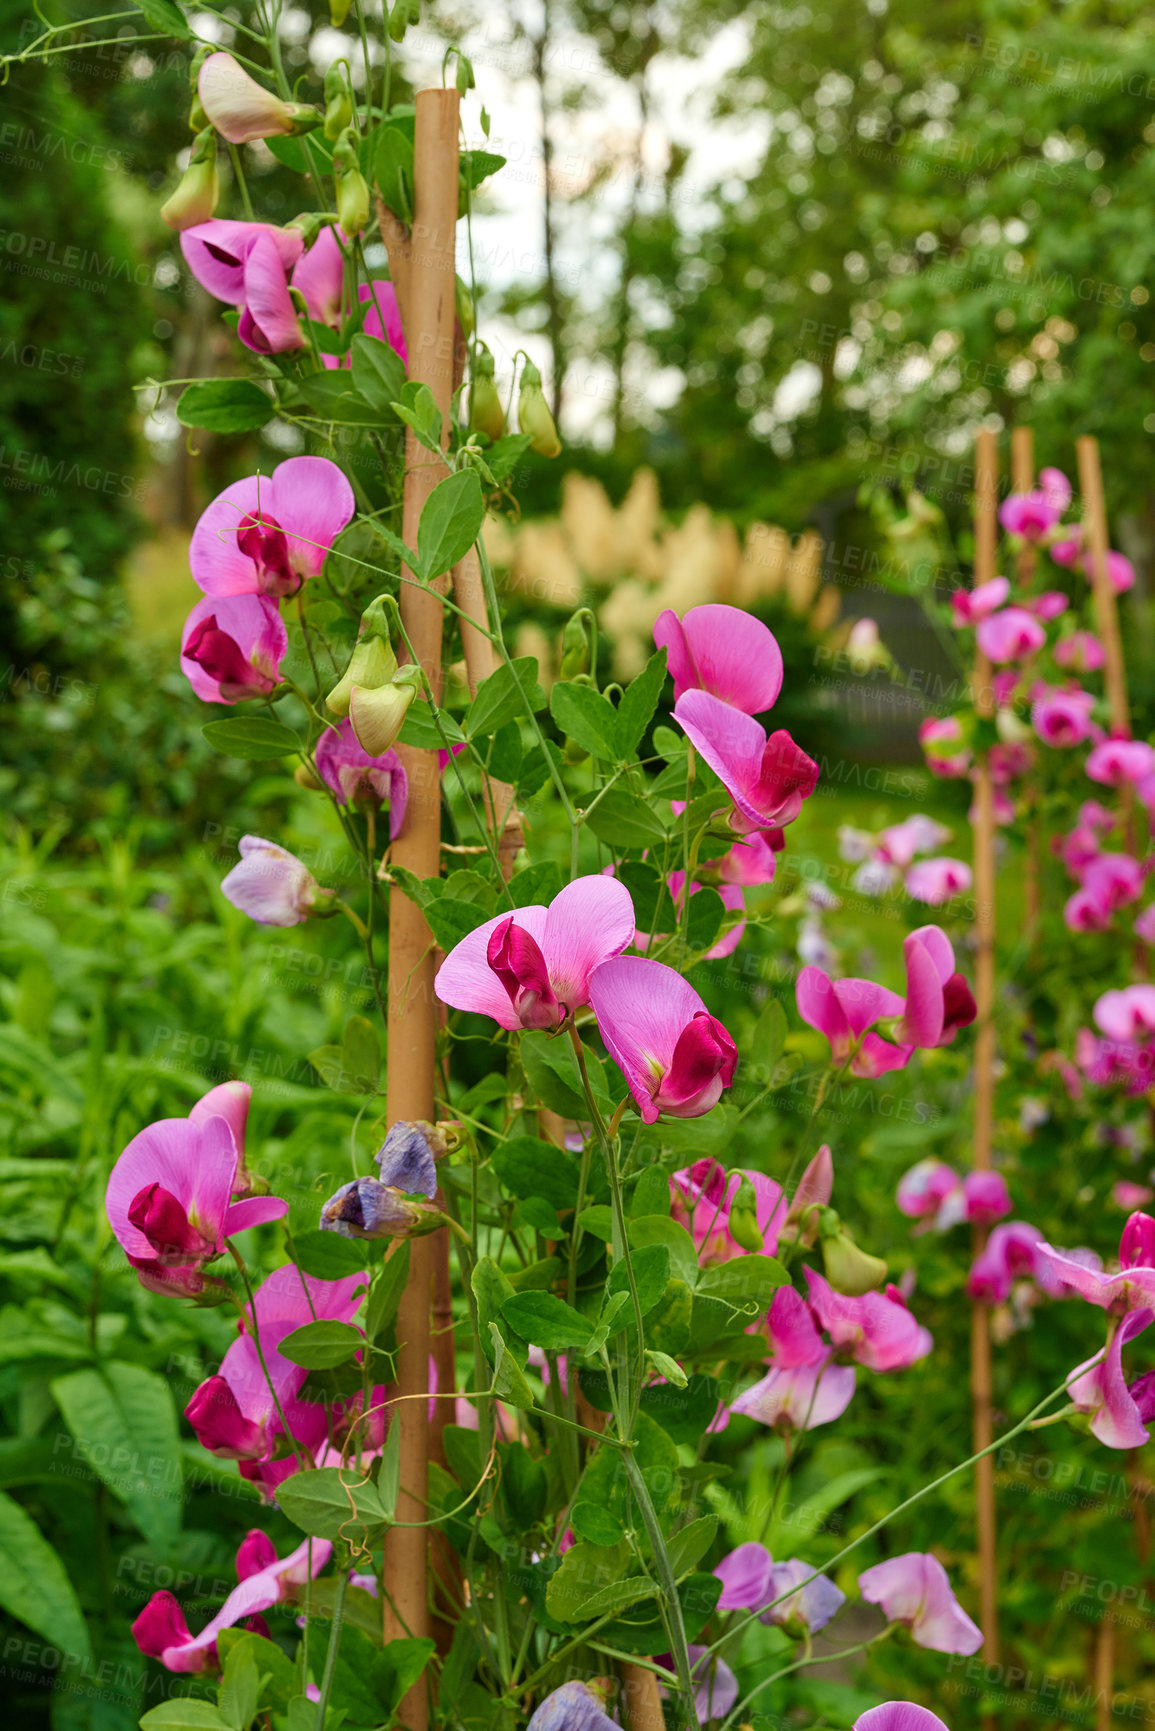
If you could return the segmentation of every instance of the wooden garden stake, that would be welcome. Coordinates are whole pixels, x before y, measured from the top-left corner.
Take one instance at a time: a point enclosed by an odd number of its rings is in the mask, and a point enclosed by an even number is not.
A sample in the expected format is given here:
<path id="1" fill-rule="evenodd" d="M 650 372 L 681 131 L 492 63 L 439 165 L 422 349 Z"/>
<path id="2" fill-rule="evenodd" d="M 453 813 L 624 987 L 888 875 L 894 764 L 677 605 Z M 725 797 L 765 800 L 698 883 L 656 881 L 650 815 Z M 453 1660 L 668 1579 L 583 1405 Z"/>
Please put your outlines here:
<path id="1" fill-rule="evenodd" d="M 992 1164 L 995 1042 L 995 902 L 995 833 L 992 779 L 986 750 L 978 754 L 975 781 L 974 849 L 976 1018 L 973 1159 L 976 1170 L 989 1170 Z M 997 1558 L 993 1458 L 987 1453 L 976 1463 L 976 1517 L 980 1582 L 980 1619 L 983 1635 L 983 1657 L 990 1663 L 998 1663 Z M 997 543 L 998 461 L 995 433 L 982 431 L 976 441 L 975 553 L 974 580 L 976 587 L 994 578 Z M 992 1441 L 990 1315 L 983 1302 L 972 1303 L 971 1376 L 975 1451 L 986 1449 Z M 980 720 L 990 721 L 996 712 L 989 659 L 976 649 L 974 669 L 975 706 Z M 986 1228 L 974 1227 L 974 1250 L 976 1257 L 985 1246 Z"/>
<path id="2" fill-rule="evenodd" d="M 1105 504 L 1098 444 L 1095 438 L 1085 435 L 1076 441 L 1079 480 L 1084 512 L 1084 526 L 1090 553 L 1094 608 L 1098 633 L 1106 655 L 1105 680 L 1112 734 L 1128 739 L 1132 733 L 1126 674 L 1119 625 L 1116 595 L 1108 573 L 1107 556 L 1109 545 Z"/>
<path id="3" fill-rule="evenodd" d="M 455 232 L 458 196 L 458 92 L 433 88 L 416 93 L 413 233 L 390 248 L 391 273 L 406 286 L 402 307 L 411 379 L 429 386 L 441 412 L 447 439 L 452 386 L 455 304 Z M 388 982 L 387 1120 L 422 1120 L 434 1117 L 436 1004 L 433 993 L 433 939 L 421 910 L 395 887 L 391 889 Z M 432 1271 L 435 1264 L 434 1238 L 413 1239 L 409 1280 L 399 1308 L 396 1423 L 401 1427 L 401 1490 L 396 1511 L 401 1522 L 427 1520 L 429 1433 L 427 1406 Z M 427 1636 L 430 1630 L 428 1537 L 425 1527 L 399 1525 L 388 1532 L 385 1548 L 384 1639 Z M 440 872 L 440 785 L 436 753 L 401 745 L 397 749 L 410 783 L 405 822 L 392 848 L 392 860 L 424 879 Z M 443 606 L 437 591 L 406 580 L 401 586 L 400 607 L 405 629 L 436 694 L 440 687 Z M 422 508 L 446 469 L 408 432 L 402 537 L 415 547 Z M 409 1731 L 427 1731 L 428 1693 L 423 1680 L 402 1701 L 399 1717 Z"/>

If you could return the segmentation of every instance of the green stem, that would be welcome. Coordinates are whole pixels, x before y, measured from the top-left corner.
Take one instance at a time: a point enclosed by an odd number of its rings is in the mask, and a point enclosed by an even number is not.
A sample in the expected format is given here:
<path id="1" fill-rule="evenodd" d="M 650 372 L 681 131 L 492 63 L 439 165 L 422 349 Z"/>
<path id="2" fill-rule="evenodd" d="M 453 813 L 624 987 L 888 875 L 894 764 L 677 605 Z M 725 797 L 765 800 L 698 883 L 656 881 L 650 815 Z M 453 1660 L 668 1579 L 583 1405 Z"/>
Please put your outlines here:
<path id="1" fill-rule="evenodd" d="M 722 1731 L 726 1730 L 763 1690 L 787 1675 L 812 1665 L 822 1663 L 831 1663 L 862 1652 L 888 1638 L 899 1625 L 893 1622 L 875 1636 L 834 1653 L 815 1655 L 808 1651 L 804 1657 L 791 1663 L 760 1682 L 739 1702 L 723 1722 Z"/>
<path id="2" fill-rule="evenodd" d="M 324 1731 L 325 1722 L 340 1642 L 349 1572 L 347 1560 L 340 1560 L 338 1564 L 332 1621 L 315 1721 L 315 1731 Z"/>

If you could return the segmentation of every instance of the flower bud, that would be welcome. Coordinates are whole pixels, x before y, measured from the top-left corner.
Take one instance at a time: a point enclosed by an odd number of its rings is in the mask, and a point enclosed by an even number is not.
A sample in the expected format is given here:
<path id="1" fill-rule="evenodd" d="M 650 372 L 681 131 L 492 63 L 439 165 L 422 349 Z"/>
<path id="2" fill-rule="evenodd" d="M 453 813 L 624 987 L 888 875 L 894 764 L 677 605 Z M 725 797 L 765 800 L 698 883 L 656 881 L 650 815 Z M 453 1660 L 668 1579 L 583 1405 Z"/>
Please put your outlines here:
<path id="1" fill-rule="evenodd" d="M 198 134 L 193 146 L 189 163 L 179 184 L 160 210 L 161 218 L 169 227 L 180 231 L 210 220 L 217 206 L 220 191 L 217 167 L 217 137 L 210 125 Z"/>
<path id="2" fill-rule="evenodd" d="M 756 1208 L 756 1195 L 748 1177 L 743 1177 L 730 1207 L 727 1224 L 730 1235 L 741 1248 L 751 1253 L 762 1253 L 765 1248 L 763 1236 L 758 1227 Z"/>
<path id="3" fill-rule="evenodd" d="M 495 383 L 495 363 L 492 355 L 483 343 L 479 343 L 472 364 L 470 399 L 470 427 L 483 432 L 493 443 L 501 438 L 505 430 L 505 413 Z"/>
<path id="4" fill-rule="evenodd" d="M 309 130 L 321 123 L 320 112 L 308 105 L 285 102 L 251 78 L 230 54 L 218 50 L 205 60 L 198 77 L 199 98 L 208 120 L 229 143 L 238 144 L 274 136 L 283 136 Z"/>
<path id="5" fill-rule="evenodd" d="M 832 1210 L 824 1210 L 821 1225 L 821 1246 L 826 1276 L 834 1290 L 846 1296 L 859 1297 L 878 1287 L 885 1278 L 887 1271 L 887 1262 L 861 1250 L 839 1225 L 833 1232 L 828 1230 L 830 1216 L 837 1220 Z"/>
<path id="6" fill-rule="evenodd" d="M 420 681 L 419 670 L 410 666 L 400 670 L 388 684 L 367 690 L 354 685 L 350 698 L 349 716 L 354 736 L 361 748 L 372 757 L 382 756 L 396 741 Z"/>
<path id="7" fill-rule="evenodd" d="M 205 43 L 197 52 L 190 64 L 189 73 L 189 80 L 191 96 L 190 101 L 189 124 L 190 130 L 196 135 L 210 124 L 199 95 L 198 83 L 201 68 L 214 51 L 211 45 Z"/>
<path id="8" fill-rule="evenodd" d="M 833 1187 L 833 1166 L 830 1148 L 824 1144 L 808 1164 L 798 1184 L 787 1218 L 787 1226 L 796 1225 L 798 1242 L 808 1249 L 812 1246 L 818 1231 L 818 1210 L 828 1207 Z"/>
<path id="9" fill-rule="evenodd" d="M 301 787 L 309 791 L 324 791 L 324 785 L 314 774 L 311 768 L 306 763 L 300 762 L 294 771 L 294 780 Z"/>
<path id="10" fill-rule="evenodd" d="M 518 406 L 518 424 L 521 432 L 530 436 L 531 449 L 546 458 L 555 458 L 560 454 L 562 447 L 553 418 L 546 403 L 542 389 L 540 371 L 527 360 L 522 373 Z"/>
<path id="11" fill-rule="evenodd" d="M 467 341 L 472 337 L 475 329 L 475 313 L 472 295 L 468 285 L 461 276 L 457 275 L 455 283 L 455 307 L 457 320 Z"/>
<path id="12" fill-rule="evenodd" d="M 350 700 L 354 687 L 368 692 L 388 684 L 397 670 L 397 662 L 389 643 L 375 634 L 362 635 L 356 645 L 345 673 L 326 699 L 327 707 L 335 714 L 346 717 L 350 712 Z"/>
<path id="13" fill-rule="evenodd" d="M 576 611 L 567 622 L 563 630 L 560 675 L 562 680 L 572 680 L 589 673 L 592 657 L 592 616 L 588 608 L 583 608 Z"/>
<path id="14" fill-rule="evenodd" d="M 420 12 L 420 0 L 395 0 L 389 14 L 388 26 L 390 38 L 397 44 L 403 40 L 408 24 L 419 22 Z"/>
<path id="15" fill-rule="evenodd" d="M 331 142 L 335 142 L 349 125 L 353 117 L 353 108 L 347 78 L 344 70 L 339 64 L 332 64 L 326 73 L 324 83 L 326 103 L 324 126 L 324 136 Z M 344 0 L 344 11 L 348 11 L 348 0 Z M 339 23 L 333 26 L 339 28 Z"/>
<path id="16" fill-rule="evenodd" d="M 334 147 L 333 162 L 337 188 L 337 205 L 339 224 L 345 234 L 351 236 L 358 233 L 367 226 L 370 218 L 369 188 L 360 170 L 356 138 L 350 127 L 345 128 Z"/>
<path id="17" fill-rule="evenodd" d="M 410 1194 L 422 1194 L 429 1198 L 434 1196 L 437 1188 L 436 1161 L 445 1157 L 448 1151 L 447 1137 L 443 1128 L 427 1121 L 410 1121 L 398 1120 L 388 1131 L 384 1142 L 376 1156 L 381 1182 Z"/>
<path id="18" fill-rule="evenodd" d="M 330 19 L 332 28 L 341 30 L 350 9 L 351 0 L 330 0 Z"/>

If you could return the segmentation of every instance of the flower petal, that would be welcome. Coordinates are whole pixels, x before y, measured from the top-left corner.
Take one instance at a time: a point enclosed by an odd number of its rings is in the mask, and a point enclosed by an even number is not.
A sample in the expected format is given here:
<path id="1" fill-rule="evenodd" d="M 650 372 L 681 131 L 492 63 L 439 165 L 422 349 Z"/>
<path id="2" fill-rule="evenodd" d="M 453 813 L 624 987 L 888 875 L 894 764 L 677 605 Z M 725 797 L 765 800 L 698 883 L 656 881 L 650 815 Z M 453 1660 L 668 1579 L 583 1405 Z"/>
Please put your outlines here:
<path id="1" fill-rule="evenodd" d="M 352 519 L 356 506 L 351 485 L 338 465 L 326 458 L 301 456 L 288 459 L 279 465 L 272 476 L 269 509 L 286 536 L 294 569 L 307 575 L 319 575 L 326 555 L 338 535 Z"/>
<path id="2" fill-rule="evenodd" d="M 488 1016 L 508 1030 L 519 1028 L 521 1024 L 504 985 L 488 963 L 487 954 L 490 935 L 511 916 L 503 913 L 483 923 L 459 942 L 449 954 L 435 976 L 434 992 L 441 1001 L 459 1009 Z M 517 925 L 529 933 L 541 945 L 544 939 L 549 909 L 540 904 L 517 909 L 513 917 Z"/>
<path id="3" fill-rule="evenodd" d="M 542 947 L 553 988 L 560 1002 L 573 1011 L 589 1002 L 589 981 L 594 968 L 620 954 L 633 939 L 636 920 L 632 899 L 627 888 L 618 879 L 598 874 L 579 878 L 564 888 L 549 906 Z"/>

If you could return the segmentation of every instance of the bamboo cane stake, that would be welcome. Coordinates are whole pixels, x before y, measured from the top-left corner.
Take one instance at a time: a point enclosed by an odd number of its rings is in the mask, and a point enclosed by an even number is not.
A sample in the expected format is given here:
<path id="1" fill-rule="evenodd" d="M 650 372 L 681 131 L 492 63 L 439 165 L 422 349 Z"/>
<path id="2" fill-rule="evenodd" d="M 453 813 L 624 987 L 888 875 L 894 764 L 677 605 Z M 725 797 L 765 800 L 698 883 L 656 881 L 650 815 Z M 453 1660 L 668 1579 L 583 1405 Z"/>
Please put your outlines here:
<path id="1" fill-rule="evenodd" d="M 986 752 L 979 759 L 976 775 L 976 813 L 974 823 L 975 964 L 976 1017 L 973 1157 L 976 1170 L 989 1170 L 992 1163 L 995 1043 L 995 906 L 995 834 L 992 781 Z M 987 1453 L 976 1464 L 976 1520 L 980 1582 L 980 1621 L 983 1633 L 983 1657 L 990 1663 L 998 1663 L 997 1550 L 993 1457 Z M 976 586 L 994 577 L 997 540 L 998 456 L 995 434 L 983 430 L 976 440 L 975 555 L 974 579 Z M 991 1360 L 989 1316 L 981 1302 L 972 1303 L 971 1380 L 975 1451 L 988 1448 L 993 1439 L 991 1413 Z M 974 676 L 976 709 L 980 718 L 990 720 L 995 711 L 990 662 L 976 650 Z M 974 1254 L 980 1254 L 985 1244 L 985 1229 L 974 1228 Z"/>
<path id="2" fill-rule="evenodd" d="M 1040 899 L 1043 853 L 1042 818 L 1039 806 L 1039 785 L 1037 779 L 1032 776 L 1031 789 L 1032 810 L 1028 821 L 1024 879 L 1024 911 L 1027 936 L 1032 942 L 1037 932 L 1041 909 Z M 1016 427 L 1012 433 L 1011 468 L 1012 488 L 1015 493 L 1026 493 L 1032 490 L 1035 478 L 1033 429 L 1026 427 Z M 1037 549 L 1029 542 L 1025 542 L 1018 556 L 1017 567 L 1020 583 L 1026 588 L 1033 578 L 1037 561 Z"/>
<path id="3" fill-rule="evenodd" d="M 655 1673 L 642 1666 L 620 1661 L 619 1666 L 622 1702 L 628 1731 L 665 1731 L 665 1721 L 658 1681 Z"/>
<path id="4" fill-rule="evenodd" d="M 1108 574 L 1107 559 L 1109 540 L 1098 442 L 1094 437 L 1084 436 L 1076 441 L 1078 469 L 1091 562 L 1094 608 L 1098 633 L 1106 654 L 1105 679 L 1112 732 L 1119 737 L 1131 737 L 1131 724 L 1125 665 L 1120 632 L 1116 596 Z"/>
<path id="5" fill-rule="evenodd" d="M 1110 1731 L 1112 1720 L 1112 1702 L 1115 1655 L 1115 1625 L 1110 1619 L 1110 1612 L 1105 1607 L 1103 1618 L 1097 1630 L 1094 1657 L 1094 1693 L 1096 1704 L 1096 1731 Z"/>
<path id="6" fill-rule="evenodd" d="M 455 304 L 455 233 L 458 193 L 458 92 L 435 89 L 416 93 L 413 232 L 391 266 L 407 251 L 406 335 L 410 378 L 429 386 L 441 412 L 447 439 L 451 393 Z M 387 1064 L 388 1122 L 433 1118 L 436 1026 L 432 938 L 422 912 L 395 887 L 391 890 L 388 984 L 389 1022 Z M 393 1422 L 401 1426 L 401 1490 L 396 1511 L 401 1522 L 427 1520 L 429 1427 L 426 1406 L 434 1247 L 430 1237 L 412 1241 L 410 1276 L 398 1313 L 398 1404 Z M 425 1528 L 397 1526 L 388 1531 L 385 1548 L 384 1639 L 427 1636 L 430 1629 L 428 1544 Z M 411 788 L 404 825 L 392 848 L 392 860 L 424 878 L 438 875 L 440 868 L 440 792 L 436 753 L 397 746 Z M 399 603 L 407 634 L 436 694 L 440 686 L 443 605 L 437 592 L 404 582 Z M 402 535 L 415 546 L 422 507 L 445 471 L 409 432 L 407 439 Z M 398 1716 L 408 1731 L 427 1731 L 428 1691 L 422 1681 L 403 1699 Z"/>
<path id="7" fill-rule="evenodd" d="M 475 696 L 478 686 L 497 669 L 498 659 L 493 643 L 473 622 L 486 620 L 487 612 L 477 549 L 471 549 L 453 570 L 454 600 L 465 616 L 459 622 L 468 683 L 471 697 Z M 512 875 L 517 854 L 523 844 L 522 824 L 514 800 L 514 790 L 506 784 L 488 776 L 483 779 L 486 814 L 497 842 L 497 850 L 503 877 L 508 881 Z"/>

